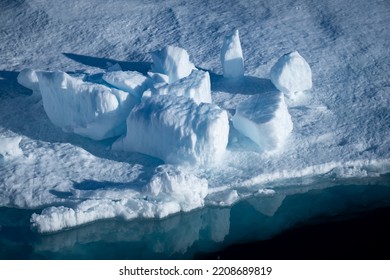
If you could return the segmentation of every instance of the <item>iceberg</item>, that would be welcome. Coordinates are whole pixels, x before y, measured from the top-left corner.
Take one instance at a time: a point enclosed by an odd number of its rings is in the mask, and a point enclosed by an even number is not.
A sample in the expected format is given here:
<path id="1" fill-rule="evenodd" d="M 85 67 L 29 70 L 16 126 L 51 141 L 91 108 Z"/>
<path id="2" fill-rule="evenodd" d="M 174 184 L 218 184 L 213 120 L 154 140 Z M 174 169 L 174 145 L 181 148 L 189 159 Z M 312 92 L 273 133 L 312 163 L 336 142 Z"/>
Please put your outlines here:
<path id="1" fill-rule="evenodd" d="M 265 93 L 255 95 L 245 101 L 241 102 L 237 107 L 236 112 L 232 120 L 234 127 L 257 144 L 261 151 L 275 151 L 281 149 L 293 128 L 293 124 L 284 99 L 283 93 L 276 91 Z"/>
<path id="2" fill-rule="evenodd" d="M 198 105 L 191 99 L 186 97 L 169 95 L 155 95 L 144 99 L 142 103 L 136 105 L 127 118 L 127 132 L 126 136 L 118 140 L 113 146 L 114 149 L 143 153 L 161 159 L 167 163 L 176 164 L 204 164 L 213 163 L 219 161 L 223 155 L 227 146 L 229 130 L 228 116 L 226 111 L 213 104 L 202 103 Z"/>
<path id="3" fill-rule="evenodd" d="M 281 91 L 288 94 L 289 93 L 293 94 L 296 93 L 311 89 L 312 87 L 312 76 L 311 69 L 309 65 L 303 57 L 296 51 L 289 53 L 284 55 L 275 63 L 270 72 L 271 80 L 276 87 Z"/>
<path id="4" fill-rule="evenodd" d="M 193 70 L 190 75 L 177 81 L 173 83 L 163 85 L 159 84 L 154 88 L 152 90 L 152 94 L 163 95 L 171 94 L 177 96 L 184 96 L 190 98 L 198 104 L 203 103 L 212 103 L 211 93 L 211 89 L 210 76 L 208 72 L 199 70 Z"/>
<path id="5" fill-rule="evenodd" d="M 18 83 L 23 86 L 31 90 L 32 90 L 34 95 L 40 95 L 39 84 L 37 74 L 35 70 L 29 68 L 25 68 L 27 69 L 24 69 L 18 74 L 17 79 Z"/>
<path id="6" fill-rule="evenodd" d="M 39 85 L 42 96 L 44 109 L 52 123 L 60 127 L 66 132 L 70 132 L 96 140 L 100 140 L 124 134 L 126 128 L 125 123 L 127 115 L 138 100 L 133 94 L 103 85 L 86 82 L 78 78 L 74 78 L 63 72 L 38 72 Z"/>
<path id="7" fill-rule="evenodd" d="M 239 78 L 244 76 L 244 66 L 243 55 L 239 35 L 239 31 L 236 29 L 225 37 L 224 40 L 223 45 L 221 49 L 221 60 L 223 71 L 223 76 L 226 78 Z"/>
<path id="8" fill-rule="evenodd" d="M 186 77 L 191 74 L 192 70 L 196 69 L 194 64 L 190 61 L 189 56 L 186 50 L 182 48 L 174 46 L 165 46 L 162 50 L 154 52 L 152 55 L 153 63 L 151 68 L 152 72 L 160 73 L 169 76 L 169 84 Z"/>
<path id="9" fill-rule="evenodd" d="M 0 63 L 0 137 L 22 137 L 18 146 L 12 138 L 12 148 L 6 148 L 3 140 L 0 164 L 0 207 L 36 209 L 38 215 L 44 207 L 61 206 L 79 213 L 75 223 L 106 217 L 142 218 L 186 208 L 186 204 L 165 200 L 170 205 L 157 210 L 163 199 L 177 195 L 180 188 L 166 187 L 155 196 L 143 187 L 153 180 L 165 182 L 156 167 L 163 161 L 144 154 L 110 150 L 115 137 L 131 138 L 138 145 L 130 150 L 150 153 L 154 148 L 162 151 L 152 154 L 174 164 L 198 164 L 206 157 L 212 159 L 208 149 L 225 149 L 217 166 L 190 166 L 187 172 L 208 182 L 208 192 L 203 205 L 214 208 L 238 204 L 265 189 L 274 190 L 276 195 L 268 202 L 260 201 L 262 214 L 272 215 L 284 197 L 278 190 L 289 190 L 291 195 L 314 189 L 326 179 L 368 181 L 390 171 L 390 119 L 388 33 L 389 17 L 382 1 L 334 1 L 318 9 L 310 3 L 283 3 L 276 8 L 271 2 L 259 1 L 235 6 L 198 1 L 195 6 L 191 0 L 178 7 L 169 7 L 165 1 L 156 2 L 157 9 L 151 9 L 149 4 L 115 5 L 114 1 L 95 1 L 93 5 L 84 1 L 82 7 L 63 1 L 50 6 L 50 0 L 39 0 L 12 5 L 13 1 L 2 1 L 1 25 L 2 32 Z M 195 65 L 209 71 L 214 105 L 199 103 L 184 96 L 169 94 L 138 99 L 131 93 L 103 80 L 103 71 L 137 71 L 144 74 L 151 83 L 149 91 L 187 79 L 195 69 Z M 271 99 L 269 121 L 260 122 L 256 117 L 259 112 L 265 113 L 257 99 L 275 89 L 266 78 L 270 76 L 283 94 L 294 129 L 287 137 L 288 115 L 278 119 L 280 101 Z M 16 76 L 22 84 L 35 89 L 38 70 L 19 72 L 26 67 L 33 69 L 60 69 L 73 75 L 58 74 L 58 84 L 53 82 L 54 74 L 38 80 L 38 87 L 46 88 L 41 100 L 30 98 L 16 83 Z M 270 69 L 282 54 L 296 49 L 308 61 L 316 82 L 315 92 L 294 103 L 290 96 L 310 88 L 309 67 L 298 67 L 293 54 L 286 55 L 280 66 Z M 221 61 L 221 50 L 225 33 L 233 24 L 239 27 L 244 52 L 245 66 L 239 48 L 225 47 L 239 52 Z M 197 112 L 201 108 L 215 108 L 228 113 L 229 121 L 200 122 L 210 114 Z M 149 103 L 155 99 L 169 100 L 160 113 Z M 207 138 L 202 131 L 214 124 L 213 133 L 223 133 L 223 137 Z M 243 78 L 223 78 L 221 62 L 225 62 L 225 68 Z M 166 43 L 188 47 L 188 52 L 176 47 L 168 47 L 152 56 L 149 51 L 163 48 Z M 97 142 L 61 132 L 61 128 L 90 138 L 107 140 Z M 132 125 L 139 127 L 134 131 L 127 131 L 127 118 L 132 110 Z M 249 211 L 232 214 L 231 221 L 248 217 Z M 298 213 L 294 207 L 303 203 L 290 203 L 288 214 Z M 238 60 L 239 68 L 230 67 L 229 63 Z M 247 224 L 249 231 L 255 227 L 255 221 Z M 176 174 L 183 172 L 184 166 L 178 170 L 168 171 Z M 229 231 L 243 226 L 236 222 Z M 239 38 L 233 34 L 230 39 L 232 44 Z M 262 144 L 261 148 L 244 134 Z M 197 151 L 199 142 L 206 151 Z M 62 222 L 68 211 L 58 217 Z M 139 113 L 141 107 L 149 112 Z M 286 221 L 278 221 L 286 228 Z M 326 202 L 323 207 L 335 204 Z M 261 228 L 269 226 L 268 220 Z"/>
<path id="10" fill-rule="evenodd" d="M 134 71 L 111 71 L 103 74 L 103 80 L 109 84 L 123 91 L 129 92 L 139 99 L 140 99 L 143 93 L 149 86 L 149 82 L 147 77 L 138 72 Z"/>

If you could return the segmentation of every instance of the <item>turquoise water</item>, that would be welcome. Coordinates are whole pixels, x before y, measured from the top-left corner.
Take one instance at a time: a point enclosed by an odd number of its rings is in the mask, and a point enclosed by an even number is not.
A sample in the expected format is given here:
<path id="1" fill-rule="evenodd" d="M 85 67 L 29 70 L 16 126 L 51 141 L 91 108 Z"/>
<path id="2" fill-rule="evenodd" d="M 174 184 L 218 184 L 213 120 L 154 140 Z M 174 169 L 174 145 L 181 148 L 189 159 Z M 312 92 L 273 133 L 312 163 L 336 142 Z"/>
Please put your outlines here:
<path id="1" fill-rule="evenodd" d="M 285 231 L 295 227 L 324 222 L 330 217 L 334 219 L 347 219 L 351 216 L 355 217 L 378 208 L 390 207 L 390 175 L 388 174 L 377 178 L 322 182 L 312 186 L 315 189 L 304 193 L 286 196 L 262 197 L 254 197 L 238 203 L 229 208 L 216 208 L 208 207 L 191 212 L 178 214 L 162 220 L 137 220 L 133 221 L 111 220 L 101 221 L 58 233 L 42 235 L 29 228 L 31 214 L 40 210 L 27 210 L 0 208 L 0 259 L 192 259 L 199 255 L 221 250 L 230 245 L 269 239 L 277 235 L 282 236 Z"/>

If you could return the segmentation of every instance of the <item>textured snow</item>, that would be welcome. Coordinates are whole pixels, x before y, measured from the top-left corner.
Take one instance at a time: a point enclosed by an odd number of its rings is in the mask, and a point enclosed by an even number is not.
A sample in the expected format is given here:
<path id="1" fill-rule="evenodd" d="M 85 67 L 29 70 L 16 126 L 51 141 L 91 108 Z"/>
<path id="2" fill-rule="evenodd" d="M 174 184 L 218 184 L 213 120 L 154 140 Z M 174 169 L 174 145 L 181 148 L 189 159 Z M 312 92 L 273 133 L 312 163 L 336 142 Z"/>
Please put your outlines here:
<path id="1" fill-rule="evenodd" d="M 312 88 L 312 76 L 311 69 L 309 65 L 303 57 L 296 51 L 289 53 L 284 55 L 280 58 L 271 69 L 270 77 L 273 83 L 280 91 L 287 93 L 295 93 L 304 91 Z"/>
<path id="2" fill-rule="evenodd" d="M 174 46 L 167 46 L 160 50 L 155 52 L 152 54 L 153 62 L 151 70 L 155 72 L 167 75 L 169 78 L 169 84 L 174 82 L 190 75 L 195 68 L 194 64 L 190 60 L 189 56 L 186 50 L 182 48 Z"/>
<path id="3" fill-rule="evenodd" d="M 65 131 L 75 133 L 96 140 L 100 140 L 124 134 L 125 130 L 125 120 L 132 107 L 136 104 L 137 100 L 136 96 L 126 92 L 94 83 L 85 82 L 80 79 L 72 77 L 63 72 L 38 72 L 39 85 L 42 96 L 44 108 L 50 120 Z"/>
<path id="4" fill-rule="evenodd" d="M 103 80 L 115 87 L 123 91 L 129 92 L 139 99 L 141 98 L 143 93 L 149 86 L 148 78 L 140 73 L 135 71 L 112 71 L 106 73 L 102 75 Z"/>
<path id="5" fill-rule="evenodd" d="M 131 111 L 127 120 L 127 133 L 125 137 L 118 140 L 113 147 L 116 149 L 143 153 L 161 159 L 166 163 L 179 164 L 209 164 L 218 162 L 224 154 L 227 145 L 229 130 L 228 117 L 226 112 L 215 105 L 205 103 L 197 104 L 191 99 L 186 97 L 170 95 L 156 95 L 145 99 Z"/>
<path id="6" fill-rule="evenodd" d="M 244 65 L 243 54 L 240 41 L 239 35 L 239 31 L 237 29 L 225 36 L 221 50 L 221 60 L 223 71 L 223 76 L 226 78 L 241 78 L 244 74 Z"/>
<path id="7" fill-rule="evenodd" d="M 163 85 L 159 84 L 152 89 L 152 94 L 161 95 L 165 95 L 170 94 L 178 96 L 184 96 L 190 98 L 198 104 L 203 102 L 204 103 L 212 103 L 211 90 L 210 77 L 208 72 L 203 71 L 199 70 L 193 70 L 190 75 L 177 81 L 173 83 Z"/>
<path id="8" fill-rule="evenodd" d="M 217 166 L 191 166 L 190 174 L 208 181 L 208 192 L 203 205 L 229 205 L 229 198 L 243 199 L 257 194 L 266 187 L 273 190 L 278 198 L 282 189 L 291 194 L 308 191 L 324 181 L 342 178 L 367 178 L 390 172 L 390 117 L 389 78 L 390 21 L 388 1 L 341 1 L 331 0 L 320 3 L 306 0 L 273 2 L 201 1 L 185 1 L 169 0 L 151 4 L 143 1 L 133 1 L 131 5 L 124 5 L 124 0 L 77 1 L 77 6 L 73 2 L 41 0 L 19 1 L 4 0 L 0 5 L 0 136 L 5 137 L 22 137 L 18 145 L 24 153 L 0 164 L 0 206 L 19 208 L 63 207 L 76 210 L 94 202 L 98 205 L 120 205 L 117 201 L 143 195 L 143 187 L 151 181 L 161 161 L 136 153 L 110 150 L 114 138 L 98 142 L 61 131 L 49 119 L 45 111 L 45 101 L 29 97 L 30 92 L 18 84 L 17 77 L 25 69 L 61 70 L 71 74 L 71 89 L 67 93 L 86 92 L 93 89 L 107 93 L 104 98 L 118 104 L 99 116 L 112 124 L 122 122 L 120 132 L 107 134 L 116 135 L 126 133 L 126 121 L 131 105 L 120 108 L 121 101 L 132 94 L 109 87 L 101 78 L 102 72 L 117 64 L 125 71 L 149 72 L 160 73 L 152 78 L 155 87 L 174 82 L 191 74 L 195 65 L 210 75 L 212 101 L 229 114 L 229 140 L 223 159 Z M 270 71 L 278 58 L 292 50 L 298 50 L 310 65 L 313 85 L 310 93 L 297 100 L 289 98 L 285 99 L 294 127 L 280 153 L 271 154 L 260 151 L 256 145 L 231 125 L 238 104 L 274 90 L 270 78 Z M 245 54 L 245 75 L 237 81 L 223 78 L 221 66 L 221 41 L 233 27 L 239 27 L 242 50 Z M 82 120 L 74 122 L 71 117 L 88 116 L 83 124 L 97 124 L 94 114 L 74 112 L 64 103 L 56 109 L 73 125 L 79 126 Z M 106 212 L 127 219 L 148 216 L 148 207 L 132 207 L 130 202 L 116 208 L 135 213 L 121 216 L 121 211 Z M 152 52 L 167 45 L 180 46 L 188 51 L 163 51 L 152 56 Z M 24 72 L 25 86 L 30 87 L 36 82 Z M 89 221 L 105 217 L 102 210 L 99 215 L 91 215 Z M 91 104 L 92 98 L 86 93 L 85 104 Z M 269 209 L 263 213 L 274 213 L 277 203 Z M 308 89 L 300 84 L 298 89 L 285 89 L 291 91 Z M 148 140 L 161 134 L 154 131 Z M 157 208 L 159 202 L 148 201 Z M 99 127 L 109 129 L 99 121 Z M 285 92 L 288 97 L 297 93 Z M 47 225 L 52 221 L 47 215 Z M 305 73 L 295 69 L 293 73 Z"/>
<path id="9" fill-rule="evenodd" d="M 11 157 L 23 155 L 23 151 L 21 149 L 19 145 L 22 139 L 20 136 L 12 137 L 4 137 L 0 136 L 0 161 L 2 157 L 5 158 L 9 158 Z"/>
<path id="10" fill-rule="evenodd" d="M 277 91 L 255 95 L 245 101 L 241 102 L 237 107 L 236 112 L 232 120 L 234 127 L 257 144 L 262 151 L 271 151 L 278 150 L 282 148 L 288 136 L 293 129 L 293 124 L 284 99 L 283 93 Z"/>
<path id="11" fill-rule="evenodd" d="M 188 173 L 170 165 L 163 165 L 158 167 L 157 166 L 155 173 L 148 184 L 144 187 L 143 191 L 148 200 L 154 200 L 166 197 L 171 200 L 177 201 L 180 207 L 180 210 L 189 211 L 204 205 L 204 199 L 208 193 L 208 183 L 206 179 L 201 179 L 192 174 Z M 165 213 L 166 211 L 160 211 L 161 215 L 165 216 L 173 212 Z M 174 210 L 173 213 L 178 211 Z"/>

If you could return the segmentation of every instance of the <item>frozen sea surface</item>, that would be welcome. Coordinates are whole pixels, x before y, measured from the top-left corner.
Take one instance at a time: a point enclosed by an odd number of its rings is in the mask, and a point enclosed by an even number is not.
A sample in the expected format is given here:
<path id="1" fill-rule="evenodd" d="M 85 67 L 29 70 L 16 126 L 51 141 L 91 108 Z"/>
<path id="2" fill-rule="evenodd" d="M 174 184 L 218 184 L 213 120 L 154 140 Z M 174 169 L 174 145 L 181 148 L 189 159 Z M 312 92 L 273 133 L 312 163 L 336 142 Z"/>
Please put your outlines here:
<path id="1" fill-rule="evenodd" d="M 124 71 L 137 71 L 145 75 L 151 69 L 152 52 L 173 44 L 185 48 L 196 67 L 210 73 L 212 101 L 228 112 L 231 119 L 238 104 L 254 95 L 268 93 L 276 90 L 270 80 L 269 70 L 282 55 L 297 50 L 312 68 L 313 88 L 298 99 L 285 99 L 294 126 L 282 150 L 273 154 L 259 152 L 255 143 L 242 135 L 230 124 L 229 142 L 223 159 L 219 165 L 179 170 L 183 174 L 190 173 L 201 181 L 207 180 L 207 195 L 199 202 L 198 207 L 215 207 L 223 212 L 236 202 L 253 197 L 282 197 L 286 191 L 290 195 L 308 192 L 323 181 L 344 178 L 376 178 L 390 171 L 390 57 L 388 53 L 390 46 L 390 5 L 386 0 L 364 1 L 287 1 L 274 2 L 222 1 L 137 1 L 112 0 L 67 2 L 43 0 L 18 1 L 4 0 L 0 5 L 0 139 L 15 139 L 10 151 L 0 154 L 0 207 L 33 209 L 32 222 L 37 231 L 55 231 L 78 225 L 72 221 L 88 222 L 109 218 L 129 219 L 162 217 L 187 208 L 176 206 L 183 202 L 175 196 L 165 195 L 147 201 L 142 191 L 163 164 L 161 160 L 140 154 L 119 152 L 109 149 L 116 138 L 96 141 L 64 132 L 50 122 L 44 110 L 40 97 L 17 83 L 18 73 L 26 68 L 54 71 L 60 70 L 92 82 L 98 81 L 109 67 L 118 63 Z M 244 77 L 238 80 L 223 79 L 220 61 L 220 52 L 224 36 L 234 28 L 238 27 L 245 65 Z M 277 206 L 264 203 L 262 207 L 269 213 L 276 212 Z M 184 182 L 182 188 L 192 188 Z"/>
<path id="2" fill-rule="evenodd" d="M 146 219 L 127 221 L 116 219 L 98 221 L 65 231 L 47 234 L 41 234 L 31 231 L 29 219 L 33 211 L 7 208 L 0 208 L 0 259 L 188 259 L 199 258 L 214 259 L 218 258 L 251 259 L 386 259 L 389 246 L 388 241 L 388 219 L 381 221 L 390 210 L 390 174 L 376 179 L 331 181 L 324 180 L 322 184 L 312 185 L 312 190 L 299 194 L 288 195 L 284 187 L 282 194 L 266 198 L 257 196 L 242 201 L 228 208 L 207 207 L 187 213 L 181 213 L 162 219 Z M 339 231 L 331 222 L 347 223 L 351 220 L 357 220 L 356 225 L 350 229 Z M 252 250 L 239 250 L 238 244 L 244 244 L 254 242 L 264 244 L 258 252 L 253 245 L 248 245 Z M 359 217 L 371 217 L 369 224 Z M 234 244 L 233 249 L 223 250 Z M 290 235 L 298 230 L 298 236 Z M 287 251 L 292 247 L 296 251 Z"/>

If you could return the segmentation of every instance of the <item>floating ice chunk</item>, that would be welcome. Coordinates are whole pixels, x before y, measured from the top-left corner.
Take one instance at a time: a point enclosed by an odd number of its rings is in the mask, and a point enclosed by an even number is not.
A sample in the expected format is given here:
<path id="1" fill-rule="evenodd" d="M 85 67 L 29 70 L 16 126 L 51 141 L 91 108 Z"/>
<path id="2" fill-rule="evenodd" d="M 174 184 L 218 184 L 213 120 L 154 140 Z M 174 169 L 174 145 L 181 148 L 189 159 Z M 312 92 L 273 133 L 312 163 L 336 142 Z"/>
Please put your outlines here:
<path id="1" fill-rule="evenodd" d="M 15 136 L 17 137 L 0 137 L 0 158 L 2 157 L 6 158 L 23 155 L 23 153 L 19 145 L 22 138 L 19 136 Z"/>
<path id="2" fill-rule="evenodd" d="M 152 92 L 159 95 L 163 95 L 170 94 L 178 96 L 185 96 L 190 98 L 194 100 L 198 104 L 202 102 L 205 103 L 211 103 L 211 89 L 210 78 L 209 73 L 204 71 L 198 70 L 193 70 L 189 76 L 170 84 L 166 84 L 162 86 L 159 86 L 153 89 Z"/>
<path id="3" fill-rule="evenodd" d="M 256 143 L 262 151 L 270 151 L 280 149 L 293 128 L 293 124 L 285 102 L 283 94 L 281 92 L 273 91 L 275 92 L 264 93 L 255 95 L 245 101 L 241 102 L 238 106 L 235 114 L 233 118 L 233 124 L 236 129 Z"/>
<path id="4" fill-rule="evenodd" d="M 99 140 L 124 134 L 126 130 L 125 119 L 132 108 L 138 102 L 136 97 L 129 93 L 102 85 L 85 82 L 80 79 L 72 77 L 63 72 L 39 72 L 38 77 L 40 89 L 42 96 L 44 108 L 50 120 L 56 125 L 60 127 L 67 132 L 72 132 L 95 140 Z"/>
<path id="5" fill-rule="evenodd" d="M 191 74 L 192 70 L 196 69 L 193 63 L 189 61 L 189 56 L 186 50 L 179 47 L 171 46 L 167 46 L 161 50 L 157 51 L 152 54 L 153 63 L 151 68 L 152 72 L 162 73 L 169 77 L 169 83 L 172 83 L 187 76 Z"/>
<path id="6" fill-rule="evenodd" d="M 203 206 L 204 202 L 204 199 L 208 193 L 208 183 L 206 179 L 201 179 L 192 174 L 183 171 L 172 165 L 162 165 L 156 168 L 156 172 L 153 176 L 148 184 L 144 188 L 144 193 L 153 200 L 160 199 L 167 200 L 165 199 L 173 200 L 178 202 L 182 211 L 188 211 Z"/>
<path id="7" fill-rule="evenodd" d="M 285 93 L 295 93 L 300 92 L 311 89 L 312 85 L 312 75 L 311 70 L 309 65 L 303 57 L 296 51 L 283 55 L 275 64 L 271 69 L 271 80 L 276 87 L 281 91 Z"/>
<path id="8" fill-rule="evenodd" d="M 131 93 L 139 99 L 141 98 L 142 94 L 148 87 L 148 78 L 140 73 L 135 71 L 114 71 L 103 74 L 103 80 L 121 90 Z"/>
<path id="9" fill-rule="evenodd" d="M 162 159 L 167 163 L 178 164 L 204 164 L 216 162 L 221 158 L 225 151 L 228 140 L 229 126 L 227 112 L 212 104 L 202 103 L 198 105 L 191 99 L 185 97 L 169 95 L 155 95 L 144 99 L 142 103 L 134 107 L 127 119 L 127 135 L 123 138 L 114 143 L 114 149 L 120 149 L 142 153 Z"/>
<path id="10" fill-rule="evenodd" d="M 26 68 L 28 69 L 24 69 L 18 74 L 17 79 L 18 83 L 23 86 L 31 90 L 32 90 L 34 95 L 40 95 L 39 85 L 38 80 L 37 74 L 35 70 Z"/>
<path id="11" fill-rule="evenodd" d="M 221 51 L 221 60 L 223 71 L 223 76 L 226 78 L 238 78 L 244 76 L 244 66 L 243 55 L 239 35 L 239 31 L 236 29 L 225 37 Z"/>

